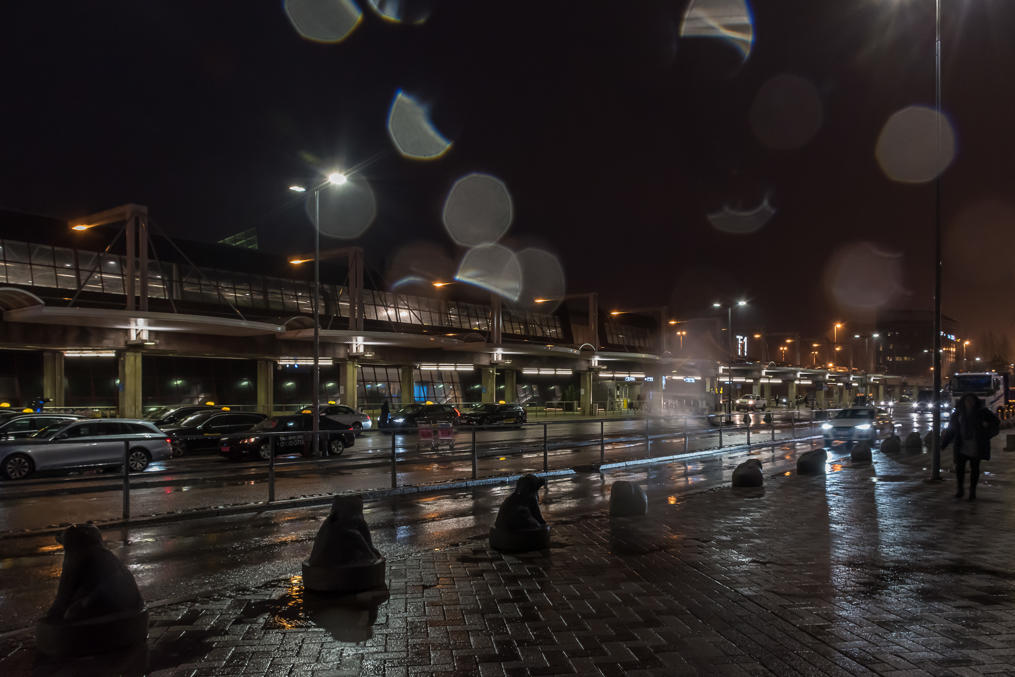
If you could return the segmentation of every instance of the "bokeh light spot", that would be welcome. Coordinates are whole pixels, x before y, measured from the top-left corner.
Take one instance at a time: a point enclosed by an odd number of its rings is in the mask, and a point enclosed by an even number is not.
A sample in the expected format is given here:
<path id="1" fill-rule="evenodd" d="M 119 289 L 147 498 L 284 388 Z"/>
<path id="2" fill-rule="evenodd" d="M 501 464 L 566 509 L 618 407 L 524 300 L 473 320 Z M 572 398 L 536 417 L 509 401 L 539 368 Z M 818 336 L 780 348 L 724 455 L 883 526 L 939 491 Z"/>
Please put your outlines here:
<path id="1" fill-rule="evenodd" d="M 556 256 L 543 249 L 531 247 L 518 251 L 516 255 L 521 269 L 522 279 L 522 290 L 518 298 L 518 305 L 523 308 L 543 312 L 551 312 L 559 306 L 565 294 L 565 278 L 562 264 Z"/>
<path id="2" fill-rule="evenodd" d="M 450 148 L 453 143 L 441 135 L 430 120 L 426 109 L 416 99 L 398 89 L 390 107 L 387 123 L 388 134 L 399 153 L 404 157 L 422 160 L 440 159 Z"/>
<path id="3" fill-rule="evenodd" d="M 885 124 L 877 141 L 876 152 L 877 161 L 888 178 L 902 183 L 925 183 L 933 180 L 946 170 L 953 160 L 956 152 L 956 142 L 953 128 L 947 117 L 933 109 L 923 106 L 911 106 L 894 113 Z M 940 130 L 940 144 L 937 138 Z"/>
<path id="4" fill-rule="evenodd" d="M 479 173 L 472 173 L 456 181 L 449 192 L 444 205 L 443 214 L 443 221 L 450 236 L 457 244 L 465 246 L 477 246 L 496 242 L 506 233 L 513 219 L 513 204 L 509 193 L 504 183 L 491 175 Z"/>
<path id="5" fill-rule="evenodd" d="M 903 284 L 902 255 L 886 252 L 869 242 L 857 242 L 846 245 L 834 253 L 826 269 L 826 289 L 842 308 L 854 310 L 874 310 L 887 306 L 905 292 Z"/>
<path id="6" fill-rule="evenodd" d="M 750 114 L 750 123 L 755 135 L 762 144 L 771 149 L 783 150 L 800 148 L 812 139 L 819 130 L 823 121 L 823 106 L 817 90 L 808 80 L 795 75 L 781 74 L 770 79 L 761 87 L 751 107 Z"/>
<path id="7" fill-rule="evenodd" d="M 431 13 L 431 7 L 429 2 L 425 0 L 368 0 L 368 4 L 375 13 L 385 20 L 395 23 L 421 24 L 425 22 Z"/>
<path id="8" fill-rule="evenodd" d="M 771 206 L 766 196 L 758 206 L 750 210 L 742 210 L 724 206 L 721 210 L 707 214 L 708 221 L 718 230 L 733 234 L 748 234 L 756 232 L 766 225 L 771 218 L 776 214 L 776 210 Z"/>
<path id="9" fill-rule="evenodd" d="M 343 185 L 327 185 L 320 190 L 320 205 L 319 209 L 321 234 L 336 238 L 351 239 L 358 237 L 366 231 L 376 218 L 377 206 L 374 194 L 368 182 L 360 177 L 350 177 Z M 305 202 L 305 209 L 310 221 L 314 224 L 315 208 L 315 195 L 310 191 Z"/>
<path id="10" fill-rule="evenodd" d="M 457 280 L 485 289 L 512 301 L 518 301 L 522 287 L 522 271 L 517 256 L 508 248 L 498 244 L 486 244 L 470 248 L 464 256 L 455 275 Z"/>
<path id="11" fill-rule="evenodd" d="M 685 13 L 680 33 L 682 38 L 705 38 L 718 39 L 738 50 L 743 61 L 749 57 L 752 47 L 754 36 L 751 12 L 747 0 L 691 0 Z"/>
<path id="12" fill-rule="evenodd" d="M 294 29 L 306 40 L 325 43 L 337 43 L 349 36 L 362 20 L 362 12 L 352 0 L 285 0 L 284 5 L 285 12 Z"/>
<path id="13" fill-rule="evenodd" d="M 451 255 L 442 247 L 432 242 L 418 241 L 401 246 L 390 259 L 387 268 L 386 278 L 391 288 L 396 289 L 417 285 L 426 288 L 432 293 L 432 282 L 451 280 L 455 273 L 456 267 Z"/>

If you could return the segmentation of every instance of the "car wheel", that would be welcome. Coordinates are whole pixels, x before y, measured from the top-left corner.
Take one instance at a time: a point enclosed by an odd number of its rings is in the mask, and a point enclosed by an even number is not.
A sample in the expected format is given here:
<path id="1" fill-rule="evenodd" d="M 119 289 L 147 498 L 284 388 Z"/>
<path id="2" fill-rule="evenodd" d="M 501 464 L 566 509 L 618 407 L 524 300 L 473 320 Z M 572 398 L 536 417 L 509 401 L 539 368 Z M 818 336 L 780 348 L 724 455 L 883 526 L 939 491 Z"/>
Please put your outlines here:
<path id="1" fill-rule="evenodd" d="M 147 450 L 140 448 L 130 449 L 127 459 L 128 468 L 132 472 L 143 472 L 149 464 L 151 459 Z"/>
<path id="2" fill-rule="evenodd" d="M 340 456 L 344 452 L 345 446 L 343 441 L 339 436 L 328 440 L 328 453 L 332 456 Z"/>
<path id="3" fill-rule="evenodd" d="M 23 454 L 13 454 L 5 459 L 2 466 L 3 476 L 9 480 L 17 480 L 26 478 L 33 472 L 34 468 L 31 459 L 27 456 Z"/>
<path id="4" fill-rule="evenodd" d="M 355 435 L 358 436 L 362 433 L 363 429 L 362 423 L 358 421 L 355 421 L 352 426 Z"/>
<path id="5" fill-rule="evenodd" d="M 266 461 L 270 460 L 271 454 L 271 446 L 269 441 L 263 441 L 259 446 L 257 451 L 259 458 Z"/>

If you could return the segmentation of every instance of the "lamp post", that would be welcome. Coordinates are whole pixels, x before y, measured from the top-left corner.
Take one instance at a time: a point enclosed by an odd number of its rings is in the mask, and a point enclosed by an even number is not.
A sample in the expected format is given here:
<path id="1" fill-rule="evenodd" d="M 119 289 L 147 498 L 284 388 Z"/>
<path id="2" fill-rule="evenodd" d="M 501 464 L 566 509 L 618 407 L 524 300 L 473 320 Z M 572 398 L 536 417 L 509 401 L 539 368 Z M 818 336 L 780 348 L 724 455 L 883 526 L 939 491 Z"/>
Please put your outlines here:
<path id="1" fill-rule="evenodd" d="M 941 480 L 941 454 L 940 441 L 941 419 L 941 335 L 942 331 L 941 304 L 943 266 L 942 258 L 941 195 L 941 172 L 935 178 L 935 273 L 933 339 L 933 403 L 932 422 L 934 433 L 931 437 L 932 465 L 932 480 Z M 942 48 L 941 25 L 941 0 L 935 0 L 935 107 L 937 115 L 936 146 L 938 157 L 940 157 L 942 132 L 942 93 L 941 64 Z"/>
<path id="2" fill-rule="evenodd" d="M 732 311 L 734 304 L 726 302 L 725 306 L 727 310 L 728 318 L 727 329 L 728 349 L 727 372 L 727 383 L 726 412 L 728 416 L 732 416 L 732 382 L 733 343 L 732 324 Z M 747 300 L 738 300 L 735 305 L 738 307 L 743 307 L 747 306 Z M 712 308 L 722 309 L 725 304 L 718 302 L 714 302 Z"/>
<path id="3" fill-rule="evenodd" d="M 320 453 L 320 423 L 319 419 L 320 409 L 320 271 L 319 263 L 320 259 L 320 191 L 327 186 L 341 186 L 347 183 L 348 179 L 346 175 L 340 172 L 333 172 L 328 174 L 325 181 L 319 183 L 311 188 L 314 202 L 314 279 L 313 302 L 314 325 L 313 330 L 313 357 L 312 380 L 313 384 L 312 407 L 312 433 L 315 455 Z M 292 185 L 288 188 L 294 192 L 303 193 L 308 189 L 301 185 Z"/>

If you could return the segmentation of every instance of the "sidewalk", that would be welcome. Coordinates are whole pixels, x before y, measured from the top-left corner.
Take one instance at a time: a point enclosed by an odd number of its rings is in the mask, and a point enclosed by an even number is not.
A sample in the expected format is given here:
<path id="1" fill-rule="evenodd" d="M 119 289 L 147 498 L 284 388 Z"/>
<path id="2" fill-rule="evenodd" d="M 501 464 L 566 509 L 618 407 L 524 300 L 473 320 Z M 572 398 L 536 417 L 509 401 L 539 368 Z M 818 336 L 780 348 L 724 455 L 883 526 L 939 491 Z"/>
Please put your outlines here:
<path id="1" fill-rule="evenodd" d="M 706 674 L 710 675 L 801 674 L 965 675 L 1015 673 L 1015 529 L 1012 458 L 997 445 L 975 504 L 952 499 L 953 485 L 925 483 L 927 456 L 889 458 L 877 453 L 874 466 L 833 465 L 827 477 L 769 476 L 766 490 L 717 489 L 681 498 L 667 495 L 664 485 L 652 490 L 649 518 L 610 521 L 602 512 L 554 523 L 552 502 L 545 513 L 555 528 L 550 552 L 508 557 L 489 550 L 481 538 L 457 546 L 410 552 L 389 560 L 389 599 L 364 596 L 340 606 L 305 597 L 298 576 L 266 585 L 153 609 L 148 661 L 156 675 L 400 675 L 431 674 L 538 675 Z M 36 661 L 29 636 L 0 644 L 0 670 L 5 674 L 88 674 L 89 661 L 61 667 Z"/>

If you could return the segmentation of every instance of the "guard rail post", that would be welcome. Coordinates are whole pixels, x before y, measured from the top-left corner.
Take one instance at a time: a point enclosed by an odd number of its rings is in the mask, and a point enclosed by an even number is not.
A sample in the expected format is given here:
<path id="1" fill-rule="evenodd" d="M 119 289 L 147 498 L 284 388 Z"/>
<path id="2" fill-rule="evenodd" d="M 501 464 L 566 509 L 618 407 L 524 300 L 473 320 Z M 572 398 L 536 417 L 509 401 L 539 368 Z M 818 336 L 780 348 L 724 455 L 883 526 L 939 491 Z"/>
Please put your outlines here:
<path id="1" fill-rule="evenodd" d="M 548 471 L 548 440 L 547 423 L 543 423 L 543 471 L 546 472 Z"/>
<path id="2" fill-rule="evenodd" d="M 123 502 L 122 509 L 122 517 L 124 521 L 129 521 L 130 517 L 130 502 L 129 493 L 130 489 L 129 482 L 129 456 L 130 440 L 123 440 L 123 456 L 122 479 L 122 498 Z"/>
<path id="3" fill-rule="evenodd" d="M 472 438 L 472 479 L 474 480 L 478 479 L 478 453 L 476 439 L 476 428 L 473 424 L 471 436 Z"/>
<path id="4" fill-rule="evenodd" d="M 749 413 L 745 415 L 746 423 L 746 427 L 747 431 L 746 433 L 747 445 L 750 446 L 751 442 L 751 432 L 752 418 Z"/>
<path id="5" fill-rule="evenodd" d="M 683 450 L 685 454 L 689 451 L 688 420 L 686 415 L 683 420 Z"/>
<path id="6" fill-rule="evenodd" d="M 604 420 L 600 419 L 600 463 L 601 465 L 605 463 L 605 448 L 604 425 Z"/>
<path id="7" fill-rule="evenodd" d="M 724 416 L 720 413 L 719 422 L 719 448 L 721 449 L 723 446 L 723 430 Z"/>
<path id="8" fill-rule="evenodd" d="M 390 452 L 391 470 L 391 488 L 396 490 L 397 486 L 396 457 L 396 434 L 394 428 L 391 433 L 391 448 Z"/>
<path id="9" fill-rule="evenodd" d="M 268 437 L 268 451 L 269 455 L 268 464 L 268 502 L 271 503 L 275 501 L 275 437 L 269 434 Z"/>

